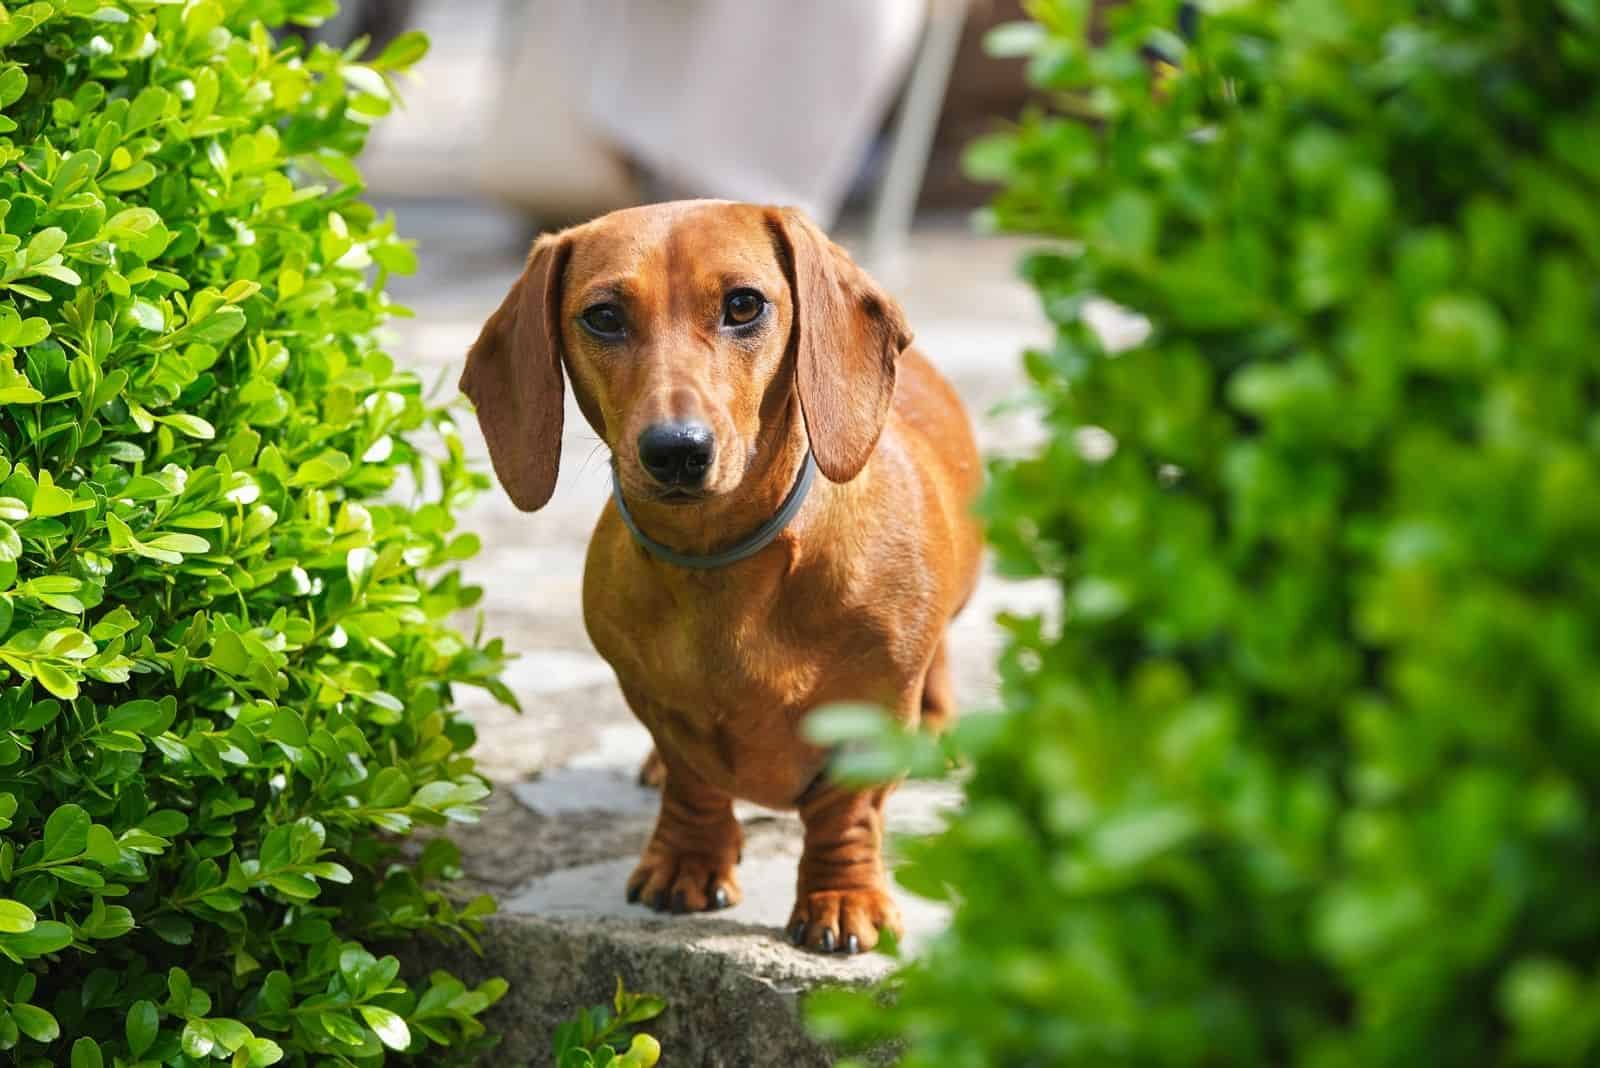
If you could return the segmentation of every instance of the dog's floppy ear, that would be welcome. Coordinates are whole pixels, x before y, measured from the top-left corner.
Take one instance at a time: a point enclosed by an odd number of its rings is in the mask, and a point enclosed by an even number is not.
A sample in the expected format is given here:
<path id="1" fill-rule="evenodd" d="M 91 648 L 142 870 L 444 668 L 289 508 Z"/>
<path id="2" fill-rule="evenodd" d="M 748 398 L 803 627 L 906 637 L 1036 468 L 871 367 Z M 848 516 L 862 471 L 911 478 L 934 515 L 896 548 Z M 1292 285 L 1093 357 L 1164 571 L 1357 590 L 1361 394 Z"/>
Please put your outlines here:
<path id="1" fill-rule="evenodd" d="M 570 239 L 554 236 L 538 239 L 530 253 L 525 268 L 498 309 L 490 316 L 469 352 L 459 388 L 473 401 L 497 477 L 517 507 L 528 512 L 542 507 L 551 496 L 557 479 L 564 410 L 560 312 L 562 278 L 570 250 Z"/>
<path id="2" fill-rule="evenodd" d="M 772 209 L 769 220 L 791 288 L 794 309 L 792 331 L 798 391 L 807 432 L 819 469 L 834 483 L 854 479 L 866 463 L 877 442 L 892 403 L 897 358 L 912 340 L 901 308 L 846 253 L 799 213 L 786 209 Z"/>

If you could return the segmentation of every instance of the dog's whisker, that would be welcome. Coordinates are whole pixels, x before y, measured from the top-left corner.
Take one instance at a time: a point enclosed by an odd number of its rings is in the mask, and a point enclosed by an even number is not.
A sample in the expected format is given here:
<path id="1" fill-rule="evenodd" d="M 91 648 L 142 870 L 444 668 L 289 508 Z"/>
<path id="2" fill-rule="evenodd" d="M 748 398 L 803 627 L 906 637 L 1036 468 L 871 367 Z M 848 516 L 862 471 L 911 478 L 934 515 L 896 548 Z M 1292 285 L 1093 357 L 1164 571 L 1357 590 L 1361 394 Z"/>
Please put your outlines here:
<path id="1" fill-rule="evenodd" d="M 578 473 L 580 477 L 584 476 L 589 471 L 591 463 L 594 461 L 596 454 L 606 450 L 605 442 L 597 438 L 595 446 L 590 451 L 581 465 Z M 604 465 L 602 469 L 610 465 Z"/>

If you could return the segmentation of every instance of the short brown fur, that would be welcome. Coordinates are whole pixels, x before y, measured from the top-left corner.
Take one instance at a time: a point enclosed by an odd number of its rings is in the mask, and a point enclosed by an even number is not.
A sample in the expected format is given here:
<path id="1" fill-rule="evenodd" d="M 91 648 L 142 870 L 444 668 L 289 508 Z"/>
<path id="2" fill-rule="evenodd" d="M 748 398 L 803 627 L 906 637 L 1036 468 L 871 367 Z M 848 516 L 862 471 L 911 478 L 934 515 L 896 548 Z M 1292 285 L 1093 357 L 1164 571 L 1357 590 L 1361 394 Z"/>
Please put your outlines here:
<path id="1" fill-rule="evenodd" d="M 822 473 L 797 516 L 773 543 L 749 559 L 706 572 L 663 563 L 640 548 L 608 502 L 590 540 L 583 591 L 586 628 L 657 747 L 646 773 L 664 785 L 658 824 L 626 889 L 657 909 L 695 911 L 737 902 L 741 831 L 731 809 L 735 797 L 799 813 L 806 829 L 790 936 L 822 950 L 870 950 L 881 928 L 901 929 L 881 858 L 885 788 L 853 792 L 826 779 L 827 754 L 802 738 L 801 722 L 814 708 L 836 701 L 876 701 L 904 722 L 942 726 L 954 712 L 945 646 L 947 626 L 977 581 L 982 536 L 970 510 L 982 473 L 969 421 L 953 389 L 915 348 L 898 305 L 813 225 L 791 210 L 692 200 L 618 212 L 538 241 L 523 274 L 471 350 L 462 385 L 475 402 L 499 479 L 519 507 L 537 509 L 552 491 L 560 448 L 563 367 L 586 419 L 611 449 L 628 508 L 647 535 L 682 552 L 708 553 L 737 541 L 773 514 L 794 484 L 808 445 Z M 718 444 L 702 495 L 687 504 L 667 500 L 640 463 L 633 442 L 654 421 L 691 418 L 710 426 Z M 718 320 L 722 299 L 732 287 L 753 287 L 770 302 L 759 330 L 737 335 Z M 579 324 L 583 311 L 601 300 L 623 308 L 629 326 L 625 341 L 602 344 Z"/>

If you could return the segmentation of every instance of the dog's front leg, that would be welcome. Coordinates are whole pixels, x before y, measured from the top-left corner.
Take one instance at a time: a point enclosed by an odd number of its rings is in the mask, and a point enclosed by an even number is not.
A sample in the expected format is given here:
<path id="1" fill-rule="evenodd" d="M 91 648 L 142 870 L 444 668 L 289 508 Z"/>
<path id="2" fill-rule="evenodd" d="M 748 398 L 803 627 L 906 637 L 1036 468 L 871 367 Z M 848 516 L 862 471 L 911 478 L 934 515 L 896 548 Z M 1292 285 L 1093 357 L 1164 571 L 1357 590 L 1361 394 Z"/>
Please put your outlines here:
<path id="1" fill-rule="evenodd" d="M 734 815 L 732 798 L 707 784 L 687 766 L 662 751 L 666 775 L 656 828 L 626 886 L 629 902 L 641 901 L 658 911 L 681 913 L 726 908 L 739 902 L 742 896 L 735 872 L 742 848 L 742 831 Z"/>
<path id="2" fill-rule="evenodd" d="M 880 929 L 887 928 L 897 936 L 904 934 L 899 909 L 890 894 L 882 853 L 885 803 L 893 787 L 885 786 L 863 791 L 846 789 L 821 779 L 799 805 L 805 831 L 804 846 L 798 874 L 797 899 L 787 930 L 792 942 L 826 952 L 854 953 L 869 950 L 878 943 Z"/>

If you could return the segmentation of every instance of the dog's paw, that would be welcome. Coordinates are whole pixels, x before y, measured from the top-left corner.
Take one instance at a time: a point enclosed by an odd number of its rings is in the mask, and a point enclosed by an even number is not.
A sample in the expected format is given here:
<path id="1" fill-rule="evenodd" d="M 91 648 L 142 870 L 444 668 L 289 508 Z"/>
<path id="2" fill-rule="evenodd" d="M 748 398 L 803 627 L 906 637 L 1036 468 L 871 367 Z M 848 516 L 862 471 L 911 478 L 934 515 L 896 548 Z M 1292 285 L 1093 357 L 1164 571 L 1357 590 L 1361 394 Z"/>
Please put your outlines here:
<path id="1" fill-rule="evenodd" d="M 880 929 L 890 930 L 898 937 L 904 933 L 899 907 L 885 890 L 870 887 L 861 889 L 811 891 L 799 895 L 786 930 L 791 943 L 825 952 L 852 954 L 869 951 L 877 945 Z"/>
<path id="2" fill-rule="evenodd" d="M 673 854 L 655 849 L 648 849 L 627 881 L 627 900 L 642 903 L 658 912 L 670 911 L 678 914 L 722 909 L 738 904 L 742 895 L 732 863 L 697 854 Z"/>
<path id="3" fill-rule="evenodd" d="M 665 764 L 656 749 L 652 748 L 640 767 L 637 777 L 639 784 L 646 787 L 660 789 L 664 787 L 666 781 L 667 771 Z"/>

